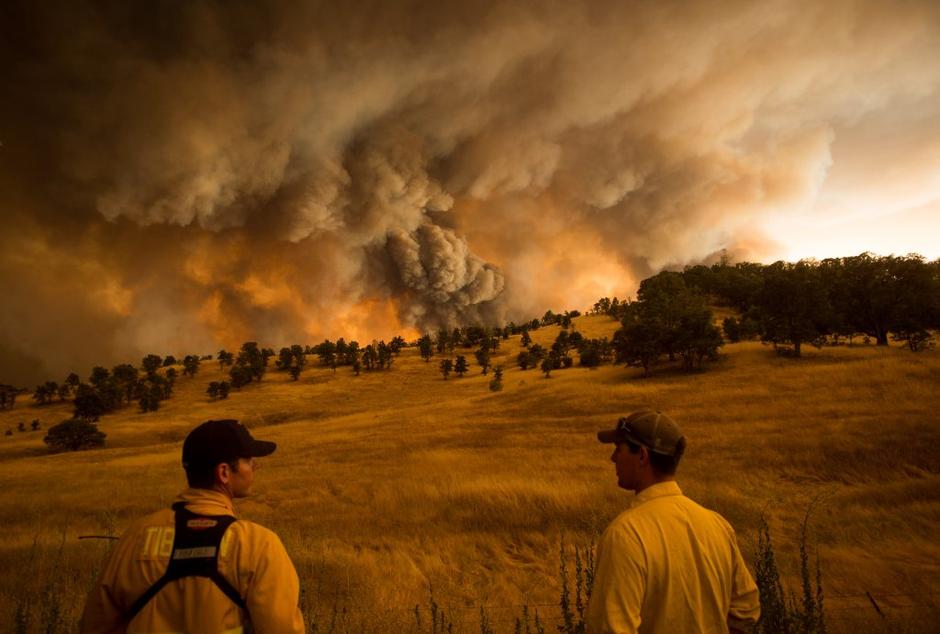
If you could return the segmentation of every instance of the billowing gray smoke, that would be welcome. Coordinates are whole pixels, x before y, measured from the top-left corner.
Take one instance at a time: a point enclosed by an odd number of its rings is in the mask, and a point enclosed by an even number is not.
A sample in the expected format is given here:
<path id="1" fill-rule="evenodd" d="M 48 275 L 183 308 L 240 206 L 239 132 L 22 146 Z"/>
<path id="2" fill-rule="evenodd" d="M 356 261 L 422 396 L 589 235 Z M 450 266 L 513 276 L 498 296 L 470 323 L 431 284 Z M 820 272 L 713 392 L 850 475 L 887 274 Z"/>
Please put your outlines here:
<path id="1" fill-rule="evenodd" d="M 7 224 L 0 241 L 0 380 L 21 383 L 151 353 L 209 352 L 253 337 L 273 346 L 346 335 L 366 339 L 410 331 L 531 317 L 549 308 L 584 308 L 600 294 L 630 294 L 637 280 L 663 266 L 693 262 L 725 247 L 760 257 L 770 243 L 754 227 L 765 214 L 812 202 L 832 164 L 837 141 L 885 112 L 919 111 L 936 100 L 940 81 L 940 5 L 930 0 L 888 5 L 874 1 L 658 2 L 504 2 L 260 2 L 5 4 L 0 54 L 6 61 L 0 105 L 0 207 Z M 918 120 L 920 140 L 940 129 L 936 115 Z M 896 117 L 895 133 L 906 134 L 902 117 Z"/>

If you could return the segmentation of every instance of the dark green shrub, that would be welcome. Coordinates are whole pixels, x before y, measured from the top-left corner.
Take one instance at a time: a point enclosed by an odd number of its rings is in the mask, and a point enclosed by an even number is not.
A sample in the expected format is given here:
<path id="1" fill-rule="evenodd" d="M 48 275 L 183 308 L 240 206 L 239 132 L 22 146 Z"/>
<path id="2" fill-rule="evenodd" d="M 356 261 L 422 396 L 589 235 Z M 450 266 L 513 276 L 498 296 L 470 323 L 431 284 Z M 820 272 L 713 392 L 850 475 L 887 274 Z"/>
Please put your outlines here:
<path id="1" fill-rule="evenodd" d="M 722 323 L 722 329 L 725 337 L 732 343 L 738 343 L 741 339 L 741 329 L 739 321 L 733 317 L 726 317 Z"/>
<path id="2" fill-rule="evenodd" d="M 105 445 L 106 434 L 98 430 L 97 425 L 89 421 L 77 418 L 64 421 L 51 427 L 43 440 L 54 452 L 83 450 Z"/>
<path id="3" fill-rule="evenodd" d="M 503 370 L 501 365 L 499 365 L 494 368 L 494 374 L 493 378 L 489 381 L 489 389 L 494 392 L 501 391 L 503 388 L 503 384 L 502 380 L 503 374 Z"/>

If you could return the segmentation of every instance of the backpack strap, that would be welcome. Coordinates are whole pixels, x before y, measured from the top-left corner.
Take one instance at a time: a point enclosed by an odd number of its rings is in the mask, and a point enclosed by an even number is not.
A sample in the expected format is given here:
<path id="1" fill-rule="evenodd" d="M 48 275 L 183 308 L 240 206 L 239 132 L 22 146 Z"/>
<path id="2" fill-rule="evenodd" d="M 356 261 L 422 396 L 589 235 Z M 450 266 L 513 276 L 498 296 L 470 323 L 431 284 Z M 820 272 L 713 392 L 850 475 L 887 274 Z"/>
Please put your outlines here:
<path id="1" fill-rule="evenodd" d="M 177 502 L 172 505 L 175 515 L 175 528 L 173 548 L 165 573 L 134 602 L 125 615 L 127 622 L 131 621 L 149 601 L 153 599 L 169 582 L 186 577 L 197 576 L 208 578 L 231 600 L 241 609 L 247 613 L 247 604 L 230 582 L 222 576 L 218 569 L 218 556 L 223 535 L 230 525 L 236 521 L 235 517 L 227 515 L 214 516 L 198 515 L 185 508 L 186 502 Z"/>

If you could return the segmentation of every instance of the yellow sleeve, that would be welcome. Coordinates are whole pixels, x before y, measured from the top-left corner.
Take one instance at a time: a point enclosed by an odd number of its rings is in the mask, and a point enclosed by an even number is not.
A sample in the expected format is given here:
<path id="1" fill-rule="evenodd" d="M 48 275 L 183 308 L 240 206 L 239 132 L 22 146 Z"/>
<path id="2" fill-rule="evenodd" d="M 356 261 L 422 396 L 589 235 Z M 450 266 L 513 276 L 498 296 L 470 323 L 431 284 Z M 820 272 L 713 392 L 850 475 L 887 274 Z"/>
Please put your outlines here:
<path id="1" fill-rule="evenodd" d="M 644 599 L 646 580 L 646 560 L 642 545 L 636 535 L 627 528 L 611 526 L 605 532 L 598 547 L 597 562 L 586 622 L 586 631 L 590 634 L 631 634 L 637 632 L 641 621 L 640 615 Z"/>
<path id="2" fill-rule="evenodd" d="M 295 569 L 280 539 L 272 532 L 264 528 L 261 543 L 256 551 L 254 570 L 245 599 L 255 634 L 303 634 L 305 630 L 302 616 L 299 606 L 299 580 Z"/>
<path id="3" fill-rule="evenodd" d="M 731 529 L 731 541 L 733 556 L 731 599 L 728 617 L 729 628 L 737 630 L 750 632 L 756 624 L 760 615 L 760 602 L 759 593 L 756 584 L 747 567 L 739 550 L 733 529 Z"/>
<path id="4" fill-rule="evenodd" d="M 94 586 L 88 596 L 80 622 L 79 630 L 80 634 L 122 634 L 126 631 L 121 608 L 116 602 L 113 591 L 116 574 L 116 567 L 121 557 L 126 554 L 128 537 L 125 535 L 113 549 L 108 557 Z"/>

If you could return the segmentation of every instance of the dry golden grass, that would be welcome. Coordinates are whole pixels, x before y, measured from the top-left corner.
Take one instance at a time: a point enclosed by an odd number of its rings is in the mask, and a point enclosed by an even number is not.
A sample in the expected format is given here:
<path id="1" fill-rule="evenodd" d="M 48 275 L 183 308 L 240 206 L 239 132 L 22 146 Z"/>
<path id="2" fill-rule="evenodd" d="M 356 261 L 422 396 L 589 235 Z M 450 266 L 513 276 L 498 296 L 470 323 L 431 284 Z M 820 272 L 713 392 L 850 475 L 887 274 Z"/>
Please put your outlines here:
<path id="1" fill-rule="evenodd" d="M 391 371 L 353 376 L 349 370 L 307 369 L 296 384 L 275 371 L 224 401 L 208 402 L 204 386 L 222 376 L 216 364 L 206 362 L 196 379 L 180 378 L 174 397 L 157 413 L 139 414 L 133 406 L 100 421 L 108 443 L 102 450 L 48 456 L 38 432 L 17 433 L 0 441 L 0 518 L 5 536 L 0 548 L 0 627 L 8 627 L 17 597 L 34 596 L 52 583 L 68 618 L 75 618 L 104 549 L 103 542 L 77 541 L 77 535 L 122 529 L 131 518 L 168 504 L 185 483 L 179 464 L 180 443 L 187 431 L 206 418 L 237 417 L 280 445 L 277 453 L 264 461 L 254 497 L 238 504 L 241 516 L 272 527 L 283 537 L 301 575 L 311 613 L 326 628 L 334 605 L 346 610 L 345 623 L 356 630 L 397 631 L 414 622 L 413 605 L 427 603 L 428 587 L 464 631 L 478 631 L 478 605 L 486 604 L 499 632 L 508 630 L 523 603 L 539 607 L 544 622 L 556 617 L 558 542 L 587 543 L 626 505 L 628 494 L 617 489 L 608 448 L 597 443 L 592 434 L 636 407 L 653 406 L 668 412 L 682 424 L 691 443 L 678 477 L 689 496 L 724 514 L 736 528 L 747 559 L 752 560 L 760 512 L 769 516 L 781 567 L 794 589 L 798 575 L 796 549 L 800 522 L 811 500 L 820 498 L 811 521 L 822 564 L 832 631 L 867 630 L 882 626 L 930 632 L 940 583 L 940 546 L 936 537 L 940 510 L 940 355 L 869 346 L 808 349 L 803 359 L 783 359 L 758 342 L 727 345 L 720 362 L 705 373 L 688 375 L 667 368 L 644 380 L 637 370 L 618 367 L 554 371 L 551 378 L 513 366 L 519 337 L 503 342 L 494 362 L 506 366 L 503 392 L 492 393 L 476 365 L 464 379 L 441 380 L 436 358 L 426 365 L 413 348 L 404 350 Z M 68 416 L 68 405 L 34 407 L 24 397 L 14 410 L 0 413 L 0 430 L 39 417 L 44 428 Z M 617 324 L 604 316 L 577 318 L 576 325 L 586 336 L 610 336 Z M 550 345 L 558 328 L 533 331 L 533 341 Z M 872 592 L 888 620 L 882 621 L 863 594 Z"/>

